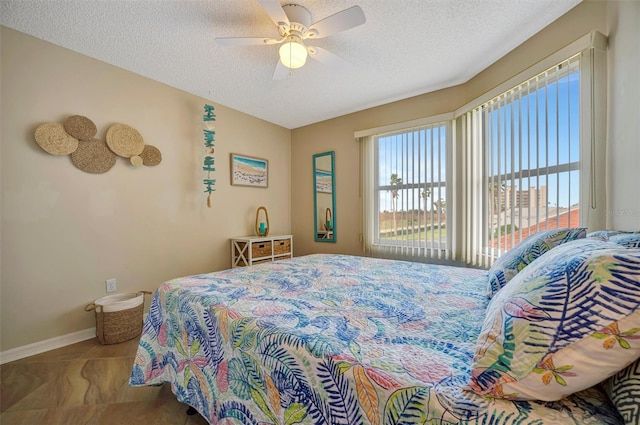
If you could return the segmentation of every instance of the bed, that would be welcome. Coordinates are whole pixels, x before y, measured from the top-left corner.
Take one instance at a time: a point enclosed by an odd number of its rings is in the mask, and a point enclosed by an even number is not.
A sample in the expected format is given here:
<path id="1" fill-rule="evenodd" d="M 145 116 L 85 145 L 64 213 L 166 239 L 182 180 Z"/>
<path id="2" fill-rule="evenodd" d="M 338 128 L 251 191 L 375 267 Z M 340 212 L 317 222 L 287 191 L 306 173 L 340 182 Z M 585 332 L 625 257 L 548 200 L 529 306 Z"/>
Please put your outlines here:
<path id="1" fill-rule="evenodd" d="M 519 401 L 480 395 L 468 390 L 471 367 L 488 305 L 487 270 L 340 255 L 315 254 L 254 266 L 180 278 L 163 283 L 156 291 L 144 327 L 130 380 L 132 386 L 169 383 L 178 400 L 192 406 L 211 424 L 482 424 L 624 424 L 622 419 L 600 387 L 594 386 L 557 401 Z"/>

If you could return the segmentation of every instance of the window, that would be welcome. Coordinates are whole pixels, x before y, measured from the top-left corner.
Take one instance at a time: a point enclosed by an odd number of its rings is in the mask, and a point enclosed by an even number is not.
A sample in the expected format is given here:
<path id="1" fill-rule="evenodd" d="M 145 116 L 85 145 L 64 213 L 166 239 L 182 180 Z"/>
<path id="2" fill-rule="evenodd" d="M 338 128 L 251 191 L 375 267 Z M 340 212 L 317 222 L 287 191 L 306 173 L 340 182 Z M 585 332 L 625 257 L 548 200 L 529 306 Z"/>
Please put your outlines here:
<path id="1" fill-rule="evenodd" d="M 482 105 L 487 182 L 488 247 L 498 255 L 539 230 L 564 227 L 575 227 L 579 225 L 580 141 L 579 135 L 580 85 L 580 69 L 578 56 L 559 64 L 526 82 Z"/>
<path id="2" fill-rule="evenodd" d="M 606 38 L 595 30 L 451 114 L 355 133 L 362 142 L 363 244 L 366 252 L 393 258 L 438 258 L 460 260 L 472 265 L 487 267 L 501 254 L 535 232 L 546 229 L 583 226 L 591 229 L 604 228 L 604 176 L 605 102 L 604 83 Z"/>
<path id="3" fill-rule="evenodd" d="M 372 158 L 372 166 L 369 173 L 372 184 L 370 190 L 372 195 L 369 219 L 371 223 L 370 248 L 376 253 L 392 257 L 413 257 L 444 258 L 448 256 L 448 246 L 447 226 L 448 218 L 447 165 L 450 160 L 448 153 L 451 139 L 451 121 L 447 120 L 396 131 L 375 135 L 369 141 L 368 145 Z"/>
<path id="4" fill-rule="evenodd" d="M 463 216 L 460 237 L 463 260 L 475 265 L 488 266 L 500 255 L 530 235 L 545 229 L 582 226 L 593 228 L 602 228 L 604 170 L 604 141 L 602 120 L 605 114 L 598 106 L 603 97 L 598 90 L 598 75 L 603 69 L 602 51 L 586 49 L 548 68 L 519 84 L 461 114 L 460 118 L 463 174 L 460 184 L 463 195 L 461 212 Z"/>

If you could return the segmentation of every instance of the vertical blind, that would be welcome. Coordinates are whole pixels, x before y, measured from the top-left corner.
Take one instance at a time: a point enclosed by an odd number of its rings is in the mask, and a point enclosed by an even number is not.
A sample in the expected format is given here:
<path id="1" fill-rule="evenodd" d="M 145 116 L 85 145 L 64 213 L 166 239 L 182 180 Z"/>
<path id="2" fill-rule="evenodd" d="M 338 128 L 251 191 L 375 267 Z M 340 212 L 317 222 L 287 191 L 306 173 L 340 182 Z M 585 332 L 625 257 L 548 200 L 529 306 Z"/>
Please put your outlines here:
<path id="1" fill-rule="evenodd" d="M 373 182 L 365 192 L 371 191 L 371 198 L 364 197 L 365 231 L 369 236 L 364 238 L 365 248 L 378 255 L 393 258 L 433 258 L 448 259 L 451 255 L 447 225 L 449 216 L 447 187 L 448 153 L 451 138 L 450 122 L 439 122 L 385 134 L 377 135 L 368 139 L 363 156 L 370 158 L 362 163 L 370 176 L 364 180 Z"/>
<path id="2" fill-rule="evenodd" d="M 466 261 L 474 265 L 488 267 L 496 257 L 539 230 L 579 226 L 580 190 L 580 55 L 576 55 L 477 107 L 461 116 L 464 172 L 463 232 Z"/>

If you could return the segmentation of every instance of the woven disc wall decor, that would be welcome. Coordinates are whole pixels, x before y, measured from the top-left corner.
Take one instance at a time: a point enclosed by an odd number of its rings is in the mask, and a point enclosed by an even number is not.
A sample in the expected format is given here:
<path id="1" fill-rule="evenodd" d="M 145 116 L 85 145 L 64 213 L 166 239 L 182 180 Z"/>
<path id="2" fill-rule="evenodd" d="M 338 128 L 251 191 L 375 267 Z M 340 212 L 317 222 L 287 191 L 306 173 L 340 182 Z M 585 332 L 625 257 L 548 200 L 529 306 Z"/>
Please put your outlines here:
<path id="1" fill-rule="evenodd" d="M 154 146 L 150 145 L 145 145 L 143 151 L 140 155 L 143 161 L 143 164 L 147 166 L 153 166 L 157 165 L 161 162 L 162 158 L 160 150 Z"/>
<path id="2" fill-rule="evenodd" d="M 143 164 L 143 160 L 140 156 L 136 155 L 135 155 L 130 158 L 131 165 L 136 166 L 136 167 L 144 165 Z"/>
<path id="3" fill-rule="evenodd" d="M 122 157 L 129 158 L 136 155 L 140 155 L 144 148 L 144 142 L 142 137 L 137 130 L 125 124 L 114 124 L 107 130 L 106 140 L 108 147 L 116 154 Z"/>
<path id="4" fill-rule="evenodd" d="M 38 127 L 35 132 L 35 140 L 40 147 L 50 154 L 55 155 L 67 155 L 75 151 L 78 146 L 78 140 L 69 135 L 65 130 L 62 124 L 56 123 L 45 123 Z"/>
<path id="5" fill-rule="evenodd" d="M 83 116 L 77 115 L 72 116 L 68 117 L 64 124 L 64 128 L 67 133 L 75 138 L 79 140 L 90 140 L 95 137 L 97 132 L 97 128 L 95 124 L 88 118 Z"/>
<path id="6" fill-rule="evenodd" d="M 88 141 L 80 141 L 79 144 L 78 149 L 71 154 L 71 158 L 72 162 L 76 167 L 85 172 L 97 174 L 106 172 L 112 168 L 116 162 L 116 155 L 110 150 L 105 142 L 97 139 L 93 139 Z"/>

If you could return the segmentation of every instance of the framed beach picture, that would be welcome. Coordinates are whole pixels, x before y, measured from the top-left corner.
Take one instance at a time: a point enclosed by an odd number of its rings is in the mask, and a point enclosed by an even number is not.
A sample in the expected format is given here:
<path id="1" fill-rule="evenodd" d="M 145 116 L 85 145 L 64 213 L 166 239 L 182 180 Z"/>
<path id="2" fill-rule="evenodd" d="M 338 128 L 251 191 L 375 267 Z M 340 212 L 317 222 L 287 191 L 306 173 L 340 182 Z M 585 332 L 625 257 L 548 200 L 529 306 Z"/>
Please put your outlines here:
<path id="1" fill-rule="evenodd" d="M 332 175 L 331 171 L 327 171 L 318 169 L 316 171 L 316 191 L 322 193 L 332 193 Z"/>
<path id="2" fill-rule="evenodd" d="M 264 188 L 268 187 L 268 160 L 231 153 L 231 185 L 260 187 Z"/>

